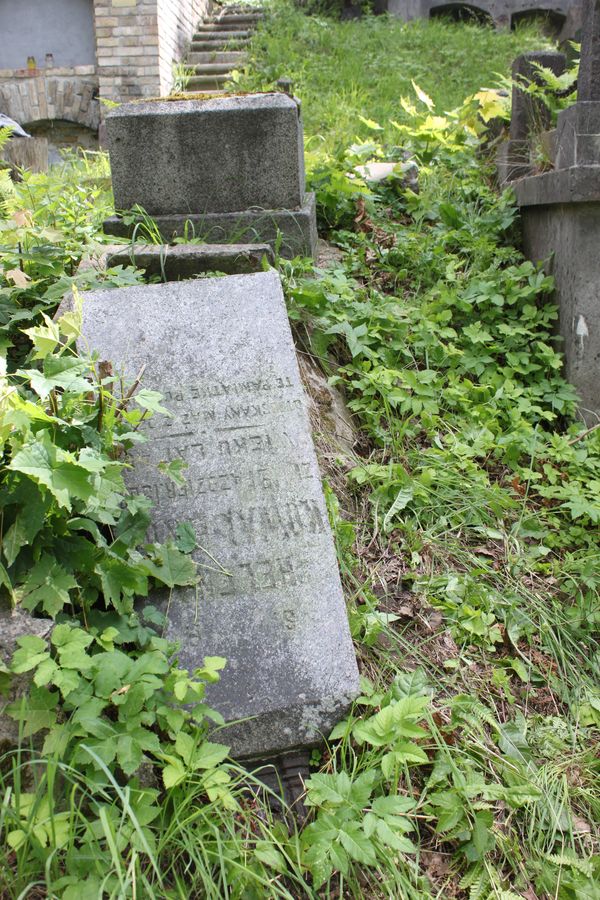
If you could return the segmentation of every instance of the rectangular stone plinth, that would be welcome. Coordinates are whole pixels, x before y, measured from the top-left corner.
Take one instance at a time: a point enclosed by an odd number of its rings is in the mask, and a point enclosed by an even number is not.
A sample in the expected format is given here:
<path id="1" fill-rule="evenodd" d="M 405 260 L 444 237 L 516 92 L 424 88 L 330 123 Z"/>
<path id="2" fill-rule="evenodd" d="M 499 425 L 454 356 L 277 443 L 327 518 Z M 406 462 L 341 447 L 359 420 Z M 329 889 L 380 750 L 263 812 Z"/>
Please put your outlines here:
<path id="1" fill-rule="evenodd" d="M 520 208 L 535 206 L 555 206 L 559 204 L 567 204 L 596 203 L 600 202 L 600 166 L 573 166 L 569 168 L 555 170 L 521 179 L 512 185 L 516 195 L 517 203 Z"/>
<path id="2" fill-rule="evenodd" d="M 192 670 L 207 655 L 222 655 L 229 660 L 219 683 L 209 687 L 208 700 L 229 721 L 246 720 L 219 733 L 239 757 L 267 756 L 317 742 L 345 712 L 358 687 L 358 675 L 297 362 L 278 275 L 271 272 L 95 292 L 84 295 L 83 333 L 87 346 L 132 381 L 144 365 L 143 387 L 161 391 L 174 417 L 155 417 L 143 426 L 149 442 L 137 450 L 128 485 L 149 495 L 155 503 L 152 538 L 164 540 L 181 521 L 193 524 L 199 547 L 194 556 L 202 567 L 199 590 L 179 589 L 169 598 L 158 592 L 148 600 L 168 610 L 168 636 L 181 642 L 181 663 Z M 186 460 L 185 487 L 177 487 L 157 471 L 158 463 L 178 458 Z"/>
<path id="3" fill-rule="evenodd" d="M 172 101 L 166 100 L 124 104 L 110 111 L 105 119 L 116 210 L 128 210 L 138 204 L 151 216 L 234 213 L 257 207 L 265 210 L 294 209 L 303 206 L 305 189 L 302 125 L 298 101 L 282 93 L 271 93 Z"/>
<path id="4" fill-rule="evenodd" d="M 274 248 L 277 244 L 280 255 L 286 258 L 297 256 L 315 256 L 318 237 L 317 232 L 314 194 L 309 193 L 304 196 L 303 205 L 296 209 L 252 209 L 245 212 L 156 216 L 152 219 L 164 241 L 169 242 L 177 237 L 200 238 L 210 243 L 266 242 Z M 104 231 L 108 234 L 121 237 L 133 237 L 135 225 L 126 223 L 120 216 L 113 216 L 104 221 Z"/>
<path id="5" fill-rule="evenodd" d="M 112 247 L 106 255 L 104 263 L 106 267 L 133 265 L 137 268 L 145 270 L 147 279 L 154 276 L 166 281 L 172 281 L 188 279 L 207 272 L 219 272 L 229 274 L 241 274 L 262 271 L 265 263 L 272 264 L 274 260 L 272 248 L 266 244 L 240 244 L 222 245 L 200 244 L 154 245 L 134 244 L 134 245 Z"/>

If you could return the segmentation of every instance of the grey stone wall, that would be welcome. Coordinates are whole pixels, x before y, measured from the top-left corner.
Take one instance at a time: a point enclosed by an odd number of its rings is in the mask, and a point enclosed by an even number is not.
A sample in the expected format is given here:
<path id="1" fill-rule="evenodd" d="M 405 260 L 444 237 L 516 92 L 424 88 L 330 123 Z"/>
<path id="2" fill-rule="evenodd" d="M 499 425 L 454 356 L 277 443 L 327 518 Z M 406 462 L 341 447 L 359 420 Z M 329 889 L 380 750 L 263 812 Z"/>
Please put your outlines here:
<path id="1" fill-rule="evenodd" d="M 556 25 L 556 29 L 561 39 L 573 37 L 581 27 L 581 0 L 468 0 L 468 2 L 455 2 L 455 0 L 381 0 L 378 5 L 379 9 L 386 9 L 390 14 L 407 21 L 419 18 L 426 18 L 445 13 L 451 15 L 463 10 L 466 16 L 471 12 L 475 17 L 488 18 L 498 27 L 512 27 L 525 15 L 539 13 L 547 13 Z"/>

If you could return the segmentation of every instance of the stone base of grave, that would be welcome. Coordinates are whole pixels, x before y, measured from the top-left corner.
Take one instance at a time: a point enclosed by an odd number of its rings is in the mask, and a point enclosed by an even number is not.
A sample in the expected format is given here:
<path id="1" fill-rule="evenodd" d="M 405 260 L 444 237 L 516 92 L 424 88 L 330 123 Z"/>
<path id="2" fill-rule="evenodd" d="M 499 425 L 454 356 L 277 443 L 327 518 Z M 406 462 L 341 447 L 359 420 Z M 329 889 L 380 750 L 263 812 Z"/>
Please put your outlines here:
<path id="1" fill-rule="evenodd" d="M 524 253 L 530 260 L 544 261 L 546 271 L 555 279 L 555 295 L 559 310 L 559 331 L 563 339 L 566 377 L 575 385 L 582 400 L 581 413 L 588 425 L 596 424 L 600 410 L 600 302 L 598 292 L 600 277 L 600 165 L 594 166 L 577 166 L 523 179 L 513 185 L 521 211 Z"/>
<path id="2" fill-rule="evenodd" d="M 306 808 L 303 802 L 303 797 L 305 793 L 305 785 L 310 773 L 309 767 L 310 755 L 307 751 L 299 751 L 285 754 L 265 760 L 248 762 L 245 767 L 260 782 L 268 789 L 262 793 L 264 798 L 275 814 L 284 814 L 287 809 L 301 822 L 306 816 Z M 260 793 L 260 788 L 255 784 L 253 789 Z"/>
<path id="3" fill-rule="evenodd" d="M 138 268 L 144 269 L 147 277 L 156 276 L 166 281 L 173 281 L 191 278 L 207 272 L 219 272 L 227 274 L 245 274 L 262 271 L 265 260 L 269 265 L 274 263 L 273 249 L 267 244 L 232 244 L 228 245 L 210 244 L 149 245 L 143 244 L 136 244 L 132 246 L 112 245 L 104 255 L 103 267 L 134 265 Z"/>
<path id="4" fill-rule="evenodd" d="M 314 193 L 306 193 L 304 206 L 291 210 L 284 209 L 274 210 L 252 209 L 241 212 L 154 216 L 153 220 L 162 238 L 167 242 L 179 237 L 200 238 L 212 244 L 251 243 L 266 243 L 274 248 L 278 247 L 280 255 L 286 258 L 297 256 L 315 257 L 318 237 L 316 224 L 315 197 Z M 119 216 L 113 216 L 104 221 L 104 233 L 121 237 L 132 237 L 136 225 L 127 223 Z"/>

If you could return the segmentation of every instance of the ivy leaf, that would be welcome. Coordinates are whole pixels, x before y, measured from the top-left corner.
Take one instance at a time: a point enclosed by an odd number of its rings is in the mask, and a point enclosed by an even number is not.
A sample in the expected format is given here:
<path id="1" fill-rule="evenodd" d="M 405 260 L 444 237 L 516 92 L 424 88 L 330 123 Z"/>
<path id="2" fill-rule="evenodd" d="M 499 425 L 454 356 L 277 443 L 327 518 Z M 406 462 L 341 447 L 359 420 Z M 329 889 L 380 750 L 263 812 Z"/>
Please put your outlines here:
<path id="1" fill-rule="evenodd" d="M 28 698 L 22 698 L 16 701 L 8 707 L 7 711 L 10 717 L 20 722 L 22 737 L 27 738 L 44 729 L 52 728 L 56 722 L 56 714 L 55 709 L 58 703 L 58 693 L 49 691 L 46 687 L 33 686 L 29 692 Z"/>
<path id="2" fill-rule="evenodd" d="M 12 566 L 23 547 L 31 544 L 44 525 L 45 517 L 49 503 L 37 485 L 26 479 L 20 479 L 11 496 L 11 501 L 17 505 L 17 512 L 14 520 L 3 536 L 2 547 L 8 566 Z"/>
<path id="3" fill-rule="evenodd" d="M 72 498 L 88 500 L 92 493 L 92 487 L 87 470 L 76 463 L 72 455 L 53 444 L 49 434 L 44 431 L 35 441 L 25 446 L 13 456 L 8 468 L 22 473 L 48 488 L 61 507 L 71 510 Z"/>
<path id="4" fill-rule="evenodd" d="M 50 655 L 48 651 L 46 641 L 39 637 L 35 636 L 24 636 L 17 639 L 19 647 L 13 654 L 11 665 L 11 671 L 17 674 L 25 673 L 33 669 L 45 660 L 49 659 Z"/>
<path id="5" fill-rule="evenodd" d="M 433 100 L 418 86 L 414 80 L 411 81 L 412 85 L 416 95 L 420 101 L 426 105 L 429 110 L 432 110 L 434 106 Z"/>
<path id="6" fill-rule="evenodd" d="M 191 523 L 187 522 L 177 524 L 175 545 L 182 553 L 189 554 L 197 547 L 197 541 L 194 527 Z"/>
<path id="7" fill-rule="evenodd" d="M 185 486 L 186 480 L 182 473 L 188 467 L 188 463 L 181 459 L 175 459 L 168 462 L 162 461 L 158 464 L 158 468 L 161 473 L 165 475 L 178 486 Z"/>
<path id="8" fill-rule="evenodd" d="M 196 564 L 185 554 L 178 550 L 174 544 L 168 543 L 155 548 L 155 558 L 144 560 L 144 566 L 148 574 L 168 587 L 172 588 L 176 586 L 190 586 L 197 583 Z"/>
<path id="9" fill-rule="evenodd" d="M 33 389 L 41 399 L 46 400 L 52 391 L 58 388 L 68 393 L 81 393 L 90 392 L 91 384 L 83 375 L 88 369 L 86 362 L 76 357 L 59 357 L 50 355 L 44 360 L 43 373 L 36 370 L 20 370 L 19 374 L 28 378 Z"/>
<path id="10" fill-rule="evenodd" d="M 44 322 L 44 326 L 37 326 L 24 330 L 33 343 L 34 349 L 33 359 L 44 359 L 50 354 L 54 352 L 60 341 L 60 333 L 58 325 L 45 314 L 41 314 Z"/>
<path id="11" fill-rule="evenodd" d="M 78 584 L 74 577 L 55 561 L 53 556 L 46 554 L 31 569 L 24 583 L 20 585 L 18 591 L 24 608 L 31 611 L 40 606 L 43 611 L 53 618 L 70 602 L 70 591 L 77 588 Z"/>
<path id="12" fill-rule="evenodd" d="M 160 401 L 163 399 L 163 395 L 159 392 L 147 389 L 141 389 L 135 394 L 133 398 L 138 405 L 149 411 L 162 414 L 171 417 L 173 415 L 166 407 L 162 406 Z"/>

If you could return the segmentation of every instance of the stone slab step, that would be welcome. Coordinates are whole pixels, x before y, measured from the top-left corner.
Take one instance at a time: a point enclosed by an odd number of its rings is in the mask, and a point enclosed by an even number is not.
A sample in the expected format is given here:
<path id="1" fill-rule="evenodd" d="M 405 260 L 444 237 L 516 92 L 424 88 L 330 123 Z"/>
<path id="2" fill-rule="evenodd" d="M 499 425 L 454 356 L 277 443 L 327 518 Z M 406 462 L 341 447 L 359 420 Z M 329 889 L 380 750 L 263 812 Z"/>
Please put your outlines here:
<path id="1" fill-rule="evenodd" d="M 218 74 L 196 75 L 192 76 L 188 81 L 186 87 L 188 91 L 209 90 L 218 89 L 231 78 L 228 72 L 225 74 Z"/>
<path id="2" fill-rule="evenodd" d="M 248 24 L 253 25 L 265 19 L 264 14 L 248 14 L 234 13 L 228 14 L 224 13 L 219 16 L 212 19 L 214 22 L 230 24 Z"/>
<path id="3" fill-rule="evenodd" d="M 131 265 L 133 255 L 136 266 L 146 270 L 146 275 L 164 277 L 169 280 L 187 279 L 208 271 L 218 271 L 230 274 L 237 274 L 261 271 L 264 257 L 272 265 L 274 261 L 273 249 L 267 244 L 208 244 L 150 245 L 138 244 L 133 246 L 113 245 L 108 248 L 107 266 Z"/>
<path id="4" fill-rule="evenodd" d="M 196 52 L 188 54 L 186 65 L 193 66 L 216 65 L 227 64 L 231 67 L 238 67 L 244 64 L 247 59 L 247 54 L 239 51 L 215 51 Z"/>
<path id="5" fill-rule="evenodd" d="M 235 66 L 230 63 L 206 63 L 195 66 L 195 76 L 201 76 L 226 75 L 230 73 Z"/>
<path id="6" fill-rule="evenodd" d="M 247 40 L 243 41 L 237 41 L 228 40 L 224 41 L 193 41 L 191 45 L 191 53 L 208 52 L 228 51 L 235 47 L 245 46 L 248 42 Z"/>
<path id="7" fill-rule="evenodd" d="M 197 35 L 216 34 L 225 32 L 248 33 L 255 30 L 247 23 L 234 24 L 224 23 L 205 23 L 198 25 L 195 34 Z"/>
<path id="8" fill-rule="evenodd" d="M 225 35 L 230 35 L 242 37 L 249 37 L 252 32 L 243 27 L 237 28 L 229 28 L 229 25 L 204 25 L 200 26 L 194 35 L 194 39 L 211 39 L 214 37 L 218 38 Z"/>
<path id="9" fill-rule="evenodd" d="M 220 41 L 224 42 L 229 41 L 247 41 L 250 37 L 250 31 L 197 31 L 192 40 L 193 45 L 198 41 Z"/>
<path id="10" fill-rule="evenodd" d="M 225 16 L 238 14 L 249 15 L 265 15 L 264 8 L 258 5 L 240 4 L 232 4 L 221 7 L 221 10 L 216 9 L 213 15 L 216 17 L 219 16 Z"/>

